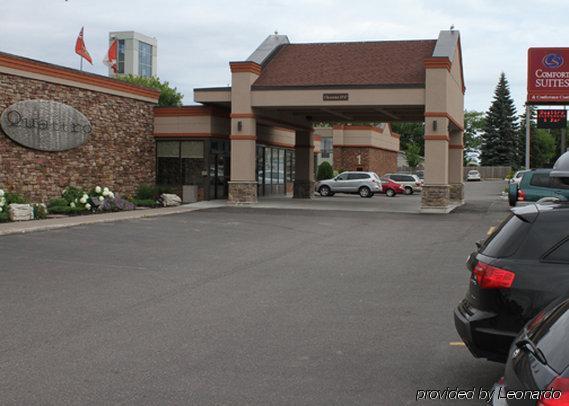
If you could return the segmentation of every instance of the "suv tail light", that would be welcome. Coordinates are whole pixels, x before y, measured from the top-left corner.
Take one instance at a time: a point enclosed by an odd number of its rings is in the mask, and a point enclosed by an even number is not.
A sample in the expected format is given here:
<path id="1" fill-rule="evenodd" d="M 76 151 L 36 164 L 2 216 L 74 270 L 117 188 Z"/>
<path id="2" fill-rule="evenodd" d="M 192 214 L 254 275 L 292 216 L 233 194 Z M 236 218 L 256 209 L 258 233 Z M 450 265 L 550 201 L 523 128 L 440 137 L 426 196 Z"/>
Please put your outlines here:
<path id="1" fill-rule="evenodd" d="M 547 390 L 547 395 L 542 396 L 542 399 L 538 401 L 538 406 L 569 406 L 569 377 L 557 377 L 548 385 Z M 561 392 L 561 396 L 559 398 L 559 392 Z M 548 397 L 546 400 L 546 396 Z"/>
<path id="2" fill-rule="evenodd" d="M 418 181 L 416 182 L 415 183 L 416 186 L 421 186 L 421 182 Z"/>
<path id="3" fill-rule="evenodd" d="M 515 273 L 511 272 L 511 271 L 495 267 L 479 261 L 473 270 L 473 274 L 479 286 L 485 289 L 506 289 L 511 287 L 515 278 Z"/>
<path id="4" fill-rule="evenodd" d="M 517 200 L 520 201 L 525 201 L 526 195 L 526 193 L 522 190 L 518 190 L 517 196 Z"/>

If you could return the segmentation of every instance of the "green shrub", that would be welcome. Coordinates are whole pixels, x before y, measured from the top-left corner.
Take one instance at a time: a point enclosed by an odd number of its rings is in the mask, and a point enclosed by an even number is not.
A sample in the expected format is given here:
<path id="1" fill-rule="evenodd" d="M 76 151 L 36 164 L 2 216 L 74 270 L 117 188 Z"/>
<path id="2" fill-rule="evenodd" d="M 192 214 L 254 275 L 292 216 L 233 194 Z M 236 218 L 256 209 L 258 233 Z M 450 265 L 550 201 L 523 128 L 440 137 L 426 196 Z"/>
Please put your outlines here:
<path id="1" fill-rule="evenodd" d="M 0 213 L 0 223 L 9 222 L 9 216 L 7 212 L 5 211 L 1 212 Z"/>
<path id="2" fill-rule="evenodd" d="M 34 219 L 46 219 L 48 214 L 48 212 L 46 206 L 42 204 L 34 204 L 32 205 L 34 212 Z"/>
<path id="3" fill-rule="evenodd" d="M 77 187 L 71 186 L 70 186 L 66 188 L 62 194 L 62 198 L 66 200 L 67 204 L 69 204 L 73 202 L 77 203 L 77 202 L 85 193 L 82 189 Z"/>
<path id="4" fill-rule="evenodd" d="M 59 206 L 66 206 L 70 203 L 65 199 L 60 197 L 61 198 L 56 198 L 49 201 L 48 200 L 47 207 L 49 208 Z"/>
<path id="5" fill-rule="evenodd" d="M 84 208 L 82 207 L 60 206 L 54 206 L 49 208 L 49 213 L 52 214 L 61 214 L 68 215 L 85 214 L 89 212 Z"/>
<path id="6" fill-rule="evenodd" d="M 161 206 L 160 203 L 153 199 L 132 199 L 130 200 L 135 206 L 140 207 L 156 207 Z"/>
<path id="7" fill-rule="evenodd" d="M 333 176 L 333 169 L 329 162 L 325 161 L 318 166 L 317 175 L 317 180 L 322 180 L 331 179 Z"/>
<path id="8" fill-rule="evenodd" d="M 23 204 L 27 203 L 27 200 L 21 195 L 14 193 L 7 193 L 5 194 L 6 202 L 6 207 L 10 205 L 11 204 Z"/>
<path id="9" fill-rule="evenodd" d="M 136 192 L 134 199 L 139 200 L 154 200 L 158 199 L 160 195 L 166 193 L 168 194 L 173 193 L 173 188 L 169 186 L 159 185 L 152 185 L 144 184 L 139 186 Z"/>

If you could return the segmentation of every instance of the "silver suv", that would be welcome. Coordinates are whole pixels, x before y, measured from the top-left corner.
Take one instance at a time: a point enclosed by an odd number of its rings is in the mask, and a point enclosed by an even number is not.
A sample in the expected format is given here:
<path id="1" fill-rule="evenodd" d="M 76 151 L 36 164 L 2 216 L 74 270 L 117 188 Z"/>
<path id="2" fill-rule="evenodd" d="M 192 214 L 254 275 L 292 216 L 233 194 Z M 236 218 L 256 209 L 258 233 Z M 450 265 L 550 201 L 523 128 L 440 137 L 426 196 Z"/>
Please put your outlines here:
<path id="1" fill-rule="evenodd" d="M 406 195 L 410 195 L 416 192 L 421 192 L 422 190 L 423 182 L 417 175 L 400 173 L 389 173 L 384 176 L 401 185 L 404 189 Z"/>
<path id="2" fill-rule="evenodd" d="M 322 197 L 332 196 L 336 193 L 341 193 L 358 194 L 363 198 L 371 198 L 374 194 L 382 191 L 381 182 L 377 174 L 373 172 L 344 172 L 332 179 L 316 182 L 315 187 L 315 191 L 319 193 Z"/>

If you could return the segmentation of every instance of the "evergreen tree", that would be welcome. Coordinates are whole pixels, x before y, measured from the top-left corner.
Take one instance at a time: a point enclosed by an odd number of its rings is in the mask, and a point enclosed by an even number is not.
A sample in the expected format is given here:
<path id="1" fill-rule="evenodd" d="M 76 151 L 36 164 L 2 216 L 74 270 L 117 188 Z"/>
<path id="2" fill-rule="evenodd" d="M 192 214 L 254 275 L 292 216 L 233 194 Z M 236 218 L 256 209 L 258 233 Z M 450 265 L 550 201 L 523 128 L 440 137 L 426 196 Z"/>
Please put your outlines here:
<path id="1" fill-rule="evenodd" d="M 486 114 L 484 129 L 482 136 L 481 155 L 481 163 L 485 166 L 510 166 L 517 167 L 519 162 L 518 158 L 519 126 L 517 120 L 517 115 L 514 103 L 510 93 L 508 82 L 504 73 L 501 73 L 492 104 Z"/>

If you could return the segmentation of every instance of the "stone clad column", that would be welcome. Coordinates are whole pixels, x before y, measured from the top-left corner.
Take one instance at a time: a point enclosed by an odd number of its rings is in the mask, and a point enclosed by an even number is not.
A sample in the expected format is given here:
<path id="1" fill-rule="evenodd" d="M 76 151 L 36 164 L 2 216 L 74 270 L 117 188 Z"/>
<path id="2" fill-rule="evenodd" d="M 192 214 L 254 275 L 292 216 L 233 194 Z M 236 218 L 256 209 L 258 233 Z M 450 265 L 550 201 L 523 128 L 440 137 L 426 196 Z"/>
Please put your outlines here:
<path id="1" fill-rule="evenodd" d="M 293 198 L 312 198 L 314 194 L 314 143 L 312 130 L 296 130 L 295 153 L 295 177 L 293 193 Z"/>
<path id="2" fill-rule="evenodd" d="M 448 119 L 441 117 L 432 117 L 426 116 L 425 121 L 425 184 L 422 191 L 422 211 L 445 211 L 449 205 L 450 197 L 450 190 L 448 172 L 449 143 L 448 124 Z"/>
<path id="3" fill-rule="evenodd" d="M 454 204 L 464 204 L 464 174 L 463 159 L 464 161 L 463 131 L 459 130 L 451 132 L 450 136 L 449 153 L 449 169 L 450 201 Z"/>
<path id="4" fill-rule="evenodd" d="M 233 203 L 255 203 L 257 199 L 256 162 L 256 119 L 251 104 L 251 86 L 261 73 L 261 66 L 253 62 L 234 62 L 230 63 L 232 75 L 231 100 L 231 162 L 228 200 Z"/>

